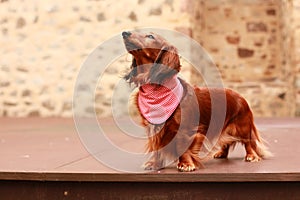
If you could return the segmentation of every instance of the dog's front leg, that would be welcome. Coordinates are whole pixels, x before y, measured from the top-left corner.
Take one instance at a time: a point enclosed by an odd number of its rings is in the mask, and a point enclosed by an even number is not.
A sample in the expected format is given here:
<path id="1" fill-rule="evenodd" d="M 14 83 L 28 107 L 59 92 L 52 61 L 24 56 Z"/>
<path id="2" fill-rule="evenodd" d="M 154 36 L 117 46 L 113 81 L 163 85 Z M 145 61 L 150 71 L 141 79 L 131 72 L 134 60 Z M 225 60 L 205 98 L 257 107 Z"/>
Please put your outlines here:
<path id="1" fill-rule="evenodd" d="M 148 152 L 151 152 L 152 154 L 149 160 L 143 165 L 145 170 L 157 170 L 163 168 L 165 163 L 164 162 L 163 156 L 161 155 L 162 153 L 160 148 L 161 144 L 161 134 L 163 131 L 164 124 L 159 125 L 149 124 L 151 123 L 147 124 L 147 129 L 146 129 L 148 137 L 148 143 L 147 148 L 148 146 Z"/>
<path id="2" fill-rule="evenodd" d="M 177 166 L 178 170 L 182 172 L 188 172 L 193 171 L 202 166 L 202 165 L 200 162 L 199 152 L 200 152 L 202 145 L 205 139 L 205 136 L 199 132 L 192 137 L 192 142 L 189 147 L 179 158 L 179 162 Z M 187 139 L 186 138 L 186 143 L 189 143 Z"/>
<path id="3" fill-rule="evenodd" d="M 145 163 L 143 167 L 144 167 L 145 170 L 158 170 L 163 168 L 164 166 L 164 162 L 161 156 L 161 153 L 156 151 L 152 153 L 152 155 L 149 160 Z"/>

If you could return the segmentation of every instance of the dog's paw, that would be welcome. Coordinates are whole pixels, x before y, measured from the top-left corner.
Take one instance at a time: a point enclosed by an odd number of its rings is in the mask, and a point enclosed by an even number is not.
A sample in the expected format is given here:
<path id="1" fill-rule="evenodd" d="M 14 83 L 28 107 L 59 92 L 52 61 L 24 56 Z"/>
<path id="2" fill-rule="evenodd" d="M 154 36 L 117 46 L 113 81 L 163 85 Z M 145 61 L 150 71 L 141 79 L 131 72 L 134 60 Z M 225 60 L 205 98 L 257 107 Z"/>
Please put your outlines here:
<path id="1" fill-rule="evenodd" d="M 162 165 L 156 162 L 151 161 L 147 161 L 149 162 L 144 163 L 143 168 L 146 170 L 158 170 L 163 168 Z"/>
<path id="2" fill-rule="evenodd" d="M 219 151 L 218 152 L 214 154 L 214 158 L 217 159 L 223 159 L 227 158 L 228 154 L 228 153 L 221 150 Z"/>
<path id="3" fill-rule="evenodd" d="M 177 169 L 181 172 L 188 172 L 195 171 L 196 169 L 195 165 L 193 164 L 180 162 L 179 164 L 178 162 Z"/>
<path id="4" fill-rule="evenodd" d="M 156 170 L 157 168 L 154 163 L 154 162 L 149 161 L 145 163 L 144 162 L 143 168 L 146 170 Z"/>
<path id="5" fill-rule="evenodd" d="M 258 162 L 262 159 L 258 156 L 253 154 L 247 154 L 245 158 L 245 161 L 248 162 Z"/>

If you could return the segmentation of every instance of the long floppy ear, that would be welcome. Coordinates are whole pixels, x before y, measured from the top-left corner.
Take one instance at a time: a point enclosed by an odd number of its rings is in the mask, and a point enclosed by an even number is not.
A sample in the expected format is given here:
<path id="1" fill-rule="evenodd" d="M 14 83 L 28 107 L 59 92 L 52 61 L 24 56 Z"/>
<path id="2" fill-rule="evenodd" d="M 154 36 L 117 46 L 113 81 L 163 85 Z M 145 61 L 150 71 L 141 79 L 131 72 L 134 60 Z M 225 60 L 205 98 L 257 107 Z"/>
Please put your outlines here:
<path id="1" fill-rule="evenodd" d="M 130 83 L 134 82 L 133 81 L 133 79 L 136 75 L 137 77 L 137 68 L 136 59 L 133 57 L 132 63 L 130 68 L 131 70 L 129 73 L 124 76 L 124 79 Z"/>
<path id="2" fill-rule="evenodd" d="M 160 51 L 155 61 L 155 62 L 151 68 L 150 72 L 149 77 L 151 83 L 156 83 L 160 84 L 165 80 L 173 76 L 179 72 L 180 70 L 180 62 L 177 50 L 174 46 L 164 46 Z"/>

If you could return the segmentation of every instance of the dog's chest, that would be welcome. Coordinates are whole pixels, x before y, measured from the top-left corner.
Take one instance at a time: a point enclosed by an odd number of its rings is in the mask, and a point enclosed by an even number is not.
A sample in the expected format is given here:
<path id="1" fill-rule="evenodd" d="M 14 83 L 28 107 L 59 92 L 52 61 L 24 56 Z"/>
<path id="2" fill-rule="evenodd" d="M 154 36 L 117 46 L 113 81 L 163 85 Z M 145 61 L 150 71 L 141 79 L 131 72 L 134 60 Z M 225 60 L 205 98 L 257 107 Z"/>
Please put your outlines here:
<path id="1" fill-rule="evenodd" d="M 161 85 L 155 84 L 145 84 L 140 86 L 138 96 L 138 106 L 141 113 L 146 120 L 153 124 L 161 124 L 165 122 L 173 113 L 179 104 L 183 95 L 183 88 L 180 82 L 176 76 L 175 77 L 167 81 Z"/>

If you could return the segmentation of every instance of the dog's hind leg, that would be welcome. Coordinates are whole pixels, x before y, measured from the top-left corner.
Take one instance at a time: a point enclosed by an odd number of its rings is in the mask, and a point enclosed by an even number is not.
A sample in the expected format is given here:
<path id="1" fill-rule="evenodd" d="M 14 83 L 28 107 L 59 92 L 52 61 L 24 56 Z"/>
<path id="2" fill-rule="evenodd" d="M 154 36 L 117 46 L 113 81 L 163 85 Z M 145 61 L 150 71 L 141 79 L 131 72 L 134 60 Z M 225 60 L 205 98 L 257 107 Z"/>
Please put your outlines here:
<path id="1" fill-rule="evenodd" d="M 244 142 L 242 143 L 246 146 L 245 147 L 246 152 L 245 161 L 250 162 L 257 162 L 261 160 L 261 157 L 257 155 L 256 151 L 255 153 L 256 145 L 256 141 L 254 140 L 249 140 L 251 141 Z"/>
<path id="2" fill-rule="evenodd" d="M 244 144 L 246 153 L 245 160 L 245 161 L 250 162 L 257 162 L 261 160 L 261 158 L 259 154 L 258 156 L 256 149 L 257 149 L 257 145 L 256 142 L 260 140 L 260 138 L 258 134 L 256 134 L 256 130 L 255 126 L 253 122 L 253 118 L 252 120 L 247 120 L 247 118 L 242 120 L 241 119 L 238 123 L 238 127 L 237 130 L 240 136 L 241 140 L 242 143 Z"/>
<path id="3" fill-rule="evenodd" d="M 238 140 L 236 137 L 237 131 L 236 127 L 234 123 L 231 123 L 223 130 L 218 139 L 217 146 L 221 147 L 220 148 L 215 154 L 214 152 L 214 158 L 219 159 L 227 158 L 228 156 L 229 151 L 230 147 L 233 147 L 233 149 L 235 145 Z"/>
<path id="4" fill-rule="evenodd" d="M 224 144 L 222 145 L 220 150 L 214 154 L 214 158 L 218 159 L 221 158 L 219 159 L 223 158 L 227 158 L 228 156 L 230 145 L 228 144 Z"/>
<path id="5" fill-rule="evenodd" d="M 247 154 L 245 160 L 250 162 L 259 161 L 263 158 L 265 158 L 272 157 L 273 155 L 268 149 L 265 145 L 264 142 L 263 138 L 261 138 L 261 137 L 254 124 L 253 124 L 251 129 L 251 133 L 250 140 L 249 142 L 245 144 L 245 146 Z"/>

